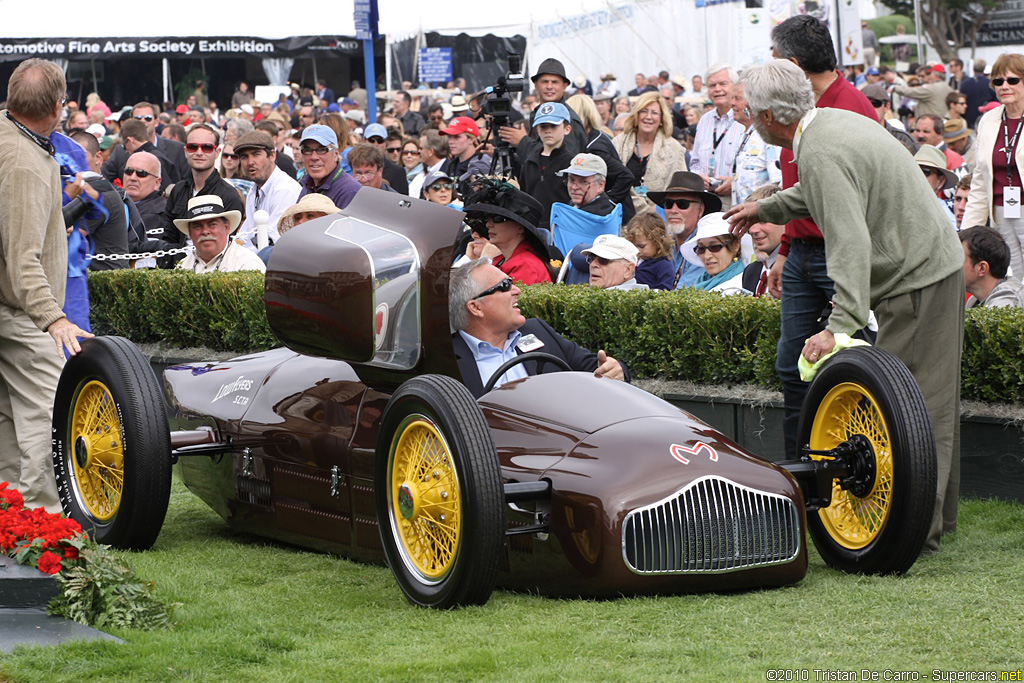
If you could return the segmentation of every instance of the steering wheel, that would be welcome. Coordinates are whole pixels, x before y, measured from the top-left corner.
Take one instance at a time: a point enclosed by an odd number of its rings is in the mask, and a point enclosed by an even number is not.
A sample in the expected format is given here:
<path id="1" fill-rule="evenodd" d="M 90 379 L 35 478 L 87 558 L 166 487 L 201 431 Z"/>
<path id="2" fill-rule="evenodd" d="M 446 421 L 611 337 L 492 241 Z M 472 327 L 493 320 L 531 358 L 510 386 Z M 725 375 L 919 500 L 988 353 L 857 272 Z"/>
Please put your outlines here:
<path id="1" fill-rule="evenodd" d="M 511 368 L 517 365 L 531 360 L 540 363 L 550 363 L 556 365 L 566 371 L 572 371 L 571 367 L 564 359 L 545 352 L 537 351 L 521 354 L 503 363 L 491 376 L 485 385 L 483 391 L 487 393 L 492 390 L 499 378 Z"/>

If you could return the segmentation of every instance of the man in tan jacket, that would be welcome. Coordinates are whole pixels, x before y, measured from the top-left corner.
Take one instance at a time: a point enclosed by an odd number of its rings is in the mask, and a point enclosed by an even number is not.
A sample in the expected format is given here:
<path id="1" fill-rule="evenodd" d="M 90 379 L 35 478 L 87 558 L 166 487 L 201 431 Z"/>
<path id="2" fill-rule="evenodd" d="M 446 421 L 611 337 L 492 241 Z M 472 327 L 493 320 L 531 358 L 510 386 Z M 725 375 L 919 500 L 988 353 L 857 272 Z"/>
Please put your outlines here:
<path id="1" fill-rule="evenodd" d="M 59 122 L 66 87 L 63 71 L 51 62 L 29 58 L 15 69 L 8 84 L 8 109 L 0 113 L 0 329 L 0 477 L 22 492 L 27 507 L 44 507 L 50 512 L 61 511 L 51 461 L 50 432 L 54 397 L 66 350 L 73 355 L 81 350 L 77 338 L 93 336 L 69 321 L 62 311 L 67 275 L 67 235 L 62 214 L 60 169 L 53 157 L 53 148 L 49 138 Z M 80 179 L 74 182 L 81 193 Z"/>

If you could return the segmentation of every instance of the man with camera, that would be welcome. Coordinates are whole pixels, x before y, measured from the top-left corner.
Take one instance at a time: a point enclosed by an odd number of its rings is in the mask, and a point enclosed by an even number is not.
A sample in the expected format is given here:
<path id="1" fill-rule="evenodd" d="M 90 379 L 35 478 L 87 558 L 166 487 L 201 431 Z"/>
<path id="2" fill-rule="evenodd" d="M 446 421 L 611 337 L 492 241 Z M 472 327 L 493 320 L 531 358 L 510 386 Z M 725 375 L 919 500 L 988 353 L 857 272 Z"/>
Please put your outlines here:
<path id="1" fill-rule="evenodd" d="M 564 145 L 570 156 L 583 152 L 595 154 L 604 161 L 608 170 L 607 180 L 608 194 L 616 203 L 624 204 L 624 222 L 631 218 L 632 203 L 629 194 L 634 179 L 619 157 L 610 140 L 598 130 L 588 132 L 578 114 L 565 103 L 565 92 L 570 82 L 566 75 L 563 64 L 557 59 L 550 58 L 543 61 L 532 79 L 536 90 L 540 105 L 551 102 L 565 105 L 569 110 L 571 131 L 567 134 Z M 536 154 L 542 144 L 534 127 L 534 119 L 540 106 L 531 112 L 529 131 L 505 125 L 498 130 L 501 140 L 516 148 L 517 165 L 521 165 L 525 159 Z"/>

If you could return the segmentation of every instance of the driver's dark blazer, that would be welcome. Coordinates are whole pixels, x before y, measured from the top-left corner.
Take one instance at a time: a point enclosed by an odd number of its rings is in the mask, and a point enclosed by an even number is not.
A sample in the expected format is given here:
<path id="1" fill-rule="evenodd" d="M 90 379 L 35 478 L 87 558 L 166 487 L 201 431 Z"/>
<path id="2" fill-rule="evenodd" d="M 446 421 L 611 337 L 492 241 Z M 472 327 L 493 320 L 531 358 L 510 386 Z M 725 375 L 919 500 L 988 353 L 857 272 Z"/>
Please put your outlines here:
<path id="1" fill-rule="evenodd" d="M 537 350 L 564 359 L 574 371 L 593 372 L 598 367 L 597 354 L 586 349 L 564 338 L 555 331 L 543 320 L 536 318 L 529 318 L 519 330 L 523 337 L 533 333 L 545 345 Z M 472 353 L 462 336 L 456 332 L 453 336 L 453 344 L 458 366 L 463 378 L 463 382 L 476 399 L 483 395 L 483 385 L 478 368 Z M 524 366 L 528 375 L 532 375 L 559 371 L 562 369 L 550 363 L 539 363 L 535 361 L 525 361 Z M 620 359 L 626 380 L 630 382 L 630 374 L 624 363 Z"/>

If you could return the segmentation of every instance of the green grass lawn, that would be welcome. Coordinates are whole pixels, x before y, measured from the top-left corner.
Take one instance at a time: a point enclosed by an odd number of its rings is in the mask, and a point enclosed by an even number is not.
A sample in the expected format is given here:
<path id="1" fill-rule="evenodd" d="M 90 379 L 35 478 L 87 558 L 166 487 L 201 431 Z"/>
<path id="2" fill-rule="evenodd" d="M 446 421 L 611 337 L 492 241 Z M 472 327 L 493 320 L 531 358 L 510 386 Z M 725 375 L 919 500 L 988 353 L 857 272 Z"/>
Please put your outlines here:
<path id="1" fill-rule="evenodd" d="M 945 540 L 941 553 L 920 560 L 905 578 L 854 577 L 828 569 L 813 551 L 808 576 L 795 587 L 740 594 L 631 599 L 600 602 L 550 599 L 498 591 L 484 607 L 438 613 L 408 606 L 386 568 L 366 566 L 237 534 L 175 481 L 167 521 L 153 551 L 129 554 L 140 576 L 157 582 L 161 596 L 178 603 L 174 630 L 158 632 L 115 631 L 125 644 L 96 642 L 48 648 L 22 648 L 0 659 L 0 678 L 16 682 L 71 681 L 226 681 L 497 680 L 550 681 L 766 680 L 767 669 L 807 669 L 806 680 L 822 680 L 813 669 L 883 670 L 1016 670 L 1022 666 L 1024 574 L 1024 506 L 993 501 L 965 501 L 961 507 L 959 532 Z"/>

